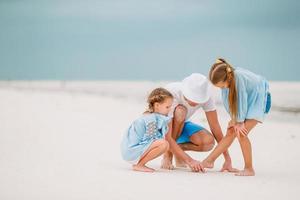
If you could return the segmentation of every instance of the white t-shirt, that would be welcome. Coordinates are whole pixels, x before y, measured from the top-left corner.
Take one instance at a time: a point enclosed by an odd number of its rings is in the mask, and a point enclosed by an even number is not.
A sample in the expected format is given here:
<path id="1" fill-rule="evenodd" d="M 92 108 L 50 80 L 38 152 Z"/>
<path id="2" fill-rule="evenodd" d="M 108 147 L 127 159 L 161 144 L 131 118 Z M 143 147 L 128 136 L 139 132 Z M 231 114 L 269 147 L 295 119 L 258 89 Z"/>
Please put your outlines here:
<path id="1" fill-rule="evenodd" d="M 182 83 L 180 82 L 174 82 L 165 86 L 165 89 L 172 93 L 173 97 L 174 97 L 172 106 L 170 111 L 168 115 L 169 117 L 173 118 L 175 108 L 179 105 L 182 105 L 186 107 L 187 111 L 186 120 L 187 120 L 200 108 L 201 108 L 206 112 L 212 111 L 216 110 L 216 108 L 214 100 L 211 96 L 208 101 L 204 103 L 194 107 L 190 106 L 186 100 L 185 101 L 184 96 L 181 89 L 182 87 Z"/>

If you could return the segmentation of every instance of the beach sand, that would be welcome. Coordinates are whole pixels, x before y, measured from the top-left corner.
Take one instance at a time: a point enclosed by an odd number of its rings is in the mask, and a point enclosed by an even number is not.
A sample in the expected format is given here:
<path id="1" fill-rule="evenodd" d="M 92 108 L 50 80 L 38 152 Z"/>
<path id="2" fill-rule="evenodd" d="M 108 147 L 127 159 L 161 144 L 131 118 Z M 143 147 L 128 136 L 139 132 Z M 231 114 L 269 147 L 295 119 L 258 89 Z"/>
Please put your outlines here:
<path id="1" fill-rule="evenodd" d="M 37 200 L 70 199 L 120 199 L 124 200 L 153 199 L 232 199 L 279 199 L 299 199 L 298 191 L 300 187 L 300 163 L 299 159 L 300 147 L 300 114 L 298 110 L 300 106 L 300 83 L 285 83 L 275 82 L 271 84 L 273 107 L 265 122 L 254 129 L 250 136 L 253 148 L 253 159 L 256 172 L 256 177 L 237 177 L 229 173 L 220 173 L 223 161 L 222 156 L 217 160 L 213 169 L 204 174 L 191 172 L 187 169 L 178 169 L 170 171 L 159 169 L 161 157 L 148 164 L 158 170 L 154 173 L 133 172 L 130 165 L 121 158 L 119 145 L 124 132 L 131 122 L 138 117 L 145 110 L 145 97 L 151 89 L 165 83 L 139 82 L 118 82 L 114 81 L 94 82 L 51 82 L 1 81 L 0 86 L 0 200 L 16 199 Z M 238 168 L 243 168 L 243 159 L 239 145 L 236 140 L 230 149 L 233 165 Z M 219 119 L 224 131 L 229 118 L 221 103 L 217 92 L 217 97 Z M 208 128 L 204 113 L 199 111 L 192 119 L 201 124 Z M 189 152 L 194 158 L 201 160 L 209 153 L 201 153 Z"/>

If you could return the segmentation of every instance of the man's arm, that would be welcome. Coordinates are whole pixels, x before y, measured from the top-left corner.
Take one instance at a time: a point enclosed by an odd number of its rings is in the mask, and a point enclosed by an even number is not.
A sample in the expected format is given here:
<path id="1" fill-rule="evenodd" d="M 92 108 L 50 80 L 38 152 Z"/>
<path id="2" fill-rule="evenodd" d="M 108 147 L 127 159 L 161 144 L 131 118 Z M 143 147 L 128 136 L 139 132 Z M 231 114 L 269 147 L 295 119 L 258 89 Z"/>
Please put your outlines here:
<path id="1" fill-rule="evenodd" d="M 169 143 L 170 147 L 170 151 L 174 154 L 179 158 L 181 159 L 186 163 L 191 162 L 189 161 L 193 160 L 189 155 L 185 153 L 177 143 L 173 137 L 172 138 L 173 126 L 173 120 L 171 120 L 171 122 L 169 124 L 169 130 L 167 134 L 166 135 L 166 139 Z"/>
<path id="2" fill-rule="evenodd" d="M 196 171 L 196 172 L 200 171 L 204 171 L 204 169 L 202 167 L 201 163 L 197 161 L 192 158 L 181 149 L 181 147 L 180 147 L 172 136 L 172 126 L 173 122 L 171 121 L 169 124 L 169 130 L 167 133 L 165 138 L 168 142 L 170 146 L 170 151 L 174 154 L 179 158 L 183 160 L 192 170 L 192 171 Z"/>

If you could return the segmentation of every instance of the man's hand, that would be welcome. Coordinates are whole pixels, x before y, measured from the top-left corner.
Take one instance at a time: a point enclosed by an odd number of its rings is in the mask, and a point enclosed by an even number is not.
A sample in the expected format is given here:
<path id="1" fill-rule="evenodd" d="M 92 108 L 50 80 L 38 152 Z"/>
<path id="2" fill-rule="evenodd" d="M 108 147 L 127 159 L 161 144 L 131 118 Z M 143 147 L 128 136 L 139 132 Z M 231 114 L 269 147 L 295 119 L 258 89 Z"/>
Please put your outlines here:
<path id="1" fill-rule="evenodd" d="M 187 162 L 188 166 L 190 167 L 193 172 L 203 172 L 204 174 L 205 170 L 201 162 L 194 160 L 190 160 L 192 161 Z"/>

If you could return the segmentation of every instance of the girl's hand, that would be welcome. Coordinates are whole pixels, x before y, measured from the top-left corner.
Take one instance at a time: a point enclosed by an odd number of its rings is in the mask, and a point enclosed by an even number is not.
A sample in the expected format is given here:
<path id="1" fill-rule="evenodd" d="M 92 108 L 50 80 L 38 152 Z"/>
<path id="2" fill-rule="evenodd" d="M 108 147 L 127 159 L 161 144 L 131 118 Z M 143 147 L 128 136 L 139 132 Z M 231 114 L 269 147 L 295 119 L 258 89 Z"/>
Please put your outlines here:
<path id="1" fill-rule="evenodd" d="M 244 122 L 240 123 L 236 123 L 236 125 L 234 125 L 235 134 L 236 133 L 238 138 L 240 138 L 240 135 L 247 136 L 248 132 L 248 131 L 245 127 L 245 126 Z"/>
<path id="2" fill-rule="evenodd" d="M 227 129 L 229 129 L 233 127 L 235 127 L 233 126 L 237 123 L 233 120 L 231 120 L 228 122 L 228 125 Z"/>

